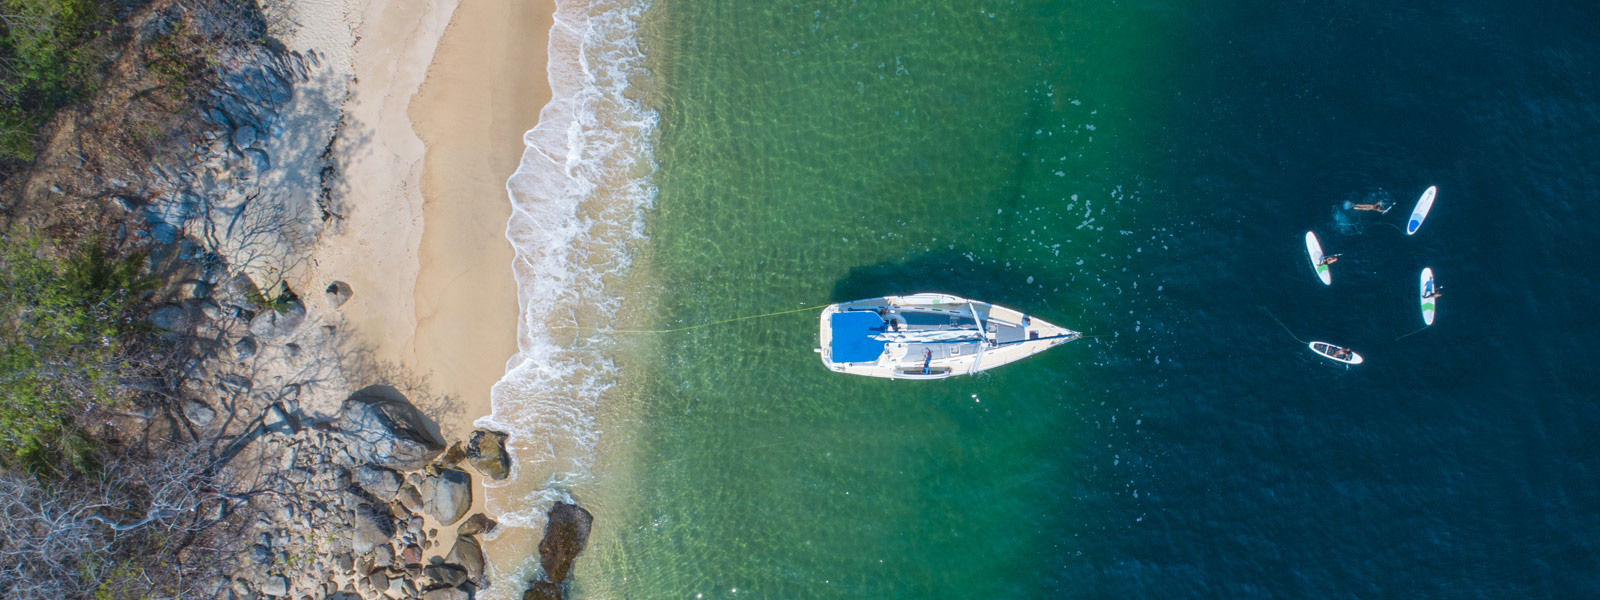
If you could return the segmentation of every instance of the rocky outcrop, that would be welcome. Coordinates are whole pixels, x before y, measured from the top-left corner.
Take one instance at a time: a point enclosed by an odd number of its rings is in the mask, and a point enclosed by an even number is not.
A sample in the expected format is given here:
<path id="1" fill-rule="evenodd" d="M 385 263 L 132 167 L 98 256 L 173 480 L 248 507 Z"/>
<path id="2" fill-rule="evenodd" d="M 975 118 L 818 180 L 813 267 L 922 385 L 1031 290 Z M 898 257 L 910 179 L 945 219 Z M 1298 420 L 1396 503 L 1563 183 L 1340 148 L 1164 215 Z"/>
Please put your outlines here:
<path id="1" fill-rule="evenodd" d="M 351 298 L 353 291 L 349 284 L 342 281 L 334 281 L 329 284 L 325 290 L 325 299 L 331 308 L 337 308 L 341 306 Z"/>
<path id="2" fill-rule="evenodd" d="M 403 484 L 403 479 L 399 473 L 392 470 L 371 465 L 364 465 L 356 469 L 354 473 L 355 482 L 364 490 L 376 498 L 388 502 L 394 501 Z"/>
<path id="3" fill-rule="evenodd" d="M 416 487 L 422 497 L 422 510 L 444 525 L 452 524 L 461 518 L 472 505 L 472 488 L 470 475 L 458 469 L 441 469 L 437 473 L 423 477 Z"/>
<path id="4" fill-rule="evenodd" d="M 433 581 L 435 586 L 456 587 L 467 581 L 469 575 L 462 567 L 446 564 L 434 564 L 423 568 L 424 576 Z"/>
<path id="5" fill-rule="evenodd" d="M 471 600 L 472 596 L 465 591 L 457 588 L 442 588 L 427 592 L 422 596 L 423 600 Z"/>
<path id="6" fill-rule="evenodd" d="M 290 300 L 280 307 L 263 310 L 250 320 L 249 327 L 250 332 L 256 337 L 263 340 L 275 340 L 287 337 L 297 330 L 307 317 L 305 306 L 297 300 Z"/>
<path id="7" fill-rule="evenodd" d="M 386 505 L 372 502 L 360 502 L 355 506 L 351 527 L 351 548 L 358 554 L 366 554 L 372 552 L 375 546 L 388 543 L 396 531 L 393 514 Z"/>
<path id="8" fill-rule="evenodd" d="M 361 462 L 403 471 L 415 470 L 425 466 L 444 450 L 445 444 L 431 430 L 429 421 L 395 388 L 381 385 L 364 388 L 351 395 L 342 405 L 339 425 L 341 433 L 347 441 L 350 452 Z"/>
<path id="9" fill-rule="evenodd" d="M 261 585 L 260 590 L 263 595 L 270 597 L 278 597 L 287 596 L 289 591 L 289 584 L 287 578 L 281 575 L 274 575 L 266 578 Z"/>
<path id="10" fill-rule="evenodd" d="M 503 433 L 485 430 L 475 430 L 469 439 L 466 449 L 466 457 L 472 467 L 488 478 L 495 480 L 504 480 L 510 473 L 510 458 L 504 446 L 507 436 Z"/>
<path id="11" fill-rule="evenodd" d="M 491 533 L 499 524 L 494 520 L 482 513 L 477 513 L 467 518 L 457 529 L 457 534 L 465 536 Z"/>
<path id="12" fill-rule="evenodd" d="M 451 564 L 458 565 L 464 569 L 469 580 L 481 586 L 484 584 L 483 577 L 485 565 L 482 548 L 477 539 L 469 535 L 458 535 L 455 542 L 445 557 L 445 562 Z"/>
<path id="13" fill-rule="evenodd" d="M 563 583 L 569 575 L 574 560 L 585 547 L 593 519 L 589 512 L 575 504 L 557 502 L 548 513 L 549 518 L 545 534 L 539 545 L 540 563 L 545 572 L 545 579 L 556 584 Z"/>
<path id="14" fill-rule="evenodd" d="M 540 580 L 533 583 L 525 592 L 521 600 L 564 600 L 564 593 L 562 587 L 558 585 L 544 580 Z"/>

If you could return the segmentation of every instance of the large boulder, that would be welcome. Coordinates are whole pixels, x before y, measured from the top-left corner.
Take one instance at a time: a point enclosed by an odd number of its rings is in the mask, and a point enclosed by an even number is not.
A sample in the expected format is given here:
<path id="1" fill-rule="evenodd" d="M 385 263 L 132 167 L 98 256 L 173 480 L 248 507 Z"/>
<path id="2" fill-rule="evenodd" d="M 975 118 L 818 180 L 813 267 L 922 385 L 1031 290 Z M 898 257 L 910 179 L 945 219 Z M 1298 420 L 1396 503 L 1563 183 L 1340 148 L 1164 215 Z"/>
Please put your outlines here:
<path id="1" fill-rule="evenodd" d="M 351 532 L 352 550 L 358 554 L 367 554 L 380 544 L 387 544 L 396 532 L 394 517 L 386 505 L 374 502 L 363 502 L 356 504 Z"/>
<path id="2" fill-rule="evenodd" d="M 493 480 L 503 480 L 509 475 L 510 465 L 510 458 L 506 451 L 504 444 L 507 437 L 505 433 L 483 430 L 475 430 L 470 437 L 466 449 L 466 458 L 477 471 Z"/>
<path id="3" fill-rule="evenodd" d="M 263 595 L 270 597 L 278 597 L 287 596 L 289 592 L 289 584 L 287 578 L 282 575 L 273 575 L 266 578 L 261 585 L 260 590 Z"/>
<path id="4" fill-rule="evenodd" d="M 494 520 L 481 513 L 476 513 L 469 517 L 458 527 L 457 531 L 458 535 L 466 536 L 491 533 L 499 524 Z"/>
<path id="5" fill-rule="evenodd" d="M 533 583 L 525 592 L 521 600 L 564 600 L 563 589 L 558 585 L 544 580 L 540 580 Z"/>
<path id="6" fill-rule="evenodd" d="M 249 330 L 255 337 L 265 340 L 274 340 L 286 337 L 293 333 L 305 320 L 307 313 L 303 304 L 297 300 L 291 300 L 279 309 L 268 309 L 260 311 L 249 323 Z"/>
<path id="7" fill-rule="evenodd" d="M 458 588 L 451 587 L 432 590 L 425 593 L 422 598 L 424 600 L 471 600 L 472 595 Z"/>
<path id="8" fill-rule="evenodd" d="M 351 298 L 353 291 L 349 284 L 342 281 L 333 281 L 325 290 L 325 299 L 330 307 L 337 308 L 341 306 Z"/>
<path id="9" fill-rule="evenodd" d="M 468 573 L 460 566 L 445 564 L 433 564 L 423 568 L 424 575 L 433 581 L 434 586 L 455 587 L 460 585 L 468 580 Z"/>
<path id="10" fill-rule="evenodd" d="M 449 525 L 460 519 L 470 509 L 472 502 L 472 488 L 470 475 L 458 469 L 441 469 L 435 474 L 423 477 L 416 487 L 422 498 L 422 510 L 443 525 Z"/>
<path id="11" fill-rule="evenodd" d="M 458 565 L 466 571 L 468 579 L 482 586 L 482 579 L 485 566 L 482 548 L 477 539 L 469 535 L 459 535 L 444 559 L 446 563 Z"/>
<path id="12" fill-rule="evenodd" d="M 563 583 L 570 574 L 573 562 L 577 556 L 585 547 L 593 519 L 591 514 L 575 504 L 557 502 L 548 513 L 549 520 L 544 537 L 539 544 L 540 562 L 546 574 L 545 578 L 552 583 Z"/>
<path id="13" fill-rule="evenodd" d="M 355 482 L 364 490 L 373 496 L 386 502 L 394 501 L 403 484 L 403 479 L 399 473 L 390 469 L 371 465 L 364 465 L 355 469 Z"/>
<path id="14" fill-rule="evenodd" d="M 391 386 L 375 385 L 361 389 L 350 396 L 342 405 L 339 426 L 353 456 L 366 463 L 403 471 L 415 470 L 425 466 L 443 451 L 445 444 L 434 432 L 430 422 L 397 390 Z"/>

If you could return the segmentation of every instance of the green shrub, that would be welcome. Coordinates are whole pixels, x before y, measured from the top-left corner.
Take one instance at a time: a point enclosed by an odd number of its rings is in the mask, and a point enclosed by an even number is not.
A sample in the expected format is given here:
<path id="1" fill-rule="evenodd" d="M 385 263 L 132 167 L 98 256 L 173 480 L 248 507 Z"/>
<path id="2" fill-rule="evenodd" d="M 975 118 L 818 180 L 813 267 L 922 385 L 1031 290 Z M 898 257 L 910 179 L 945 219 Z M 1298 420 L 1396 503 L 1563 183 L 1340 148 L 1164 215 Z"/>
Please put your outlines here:
<path id="1" fill-rule="evenodd" d="M 86 453 L 77 451 L 78 434 L 70 428 L 70 417 L 79 410 L 112 400 L 121 349 L 136 332 L 131 314 L 141 292 L 153 288 L 154 280 L 140 275 L 143 257 L 112 258 L 97 240 L 88 241 L 66 261 L 48 258 L 35 238 L 7 238 L 0 241 L 0 452 L 32 465 L 63 463 L 82 469 Z"/>
<path id="2" fill-rule="evenodd" d="M 90 43 L 109 20 L 111 3 L 94 0 L 0 0 L 0 59 L 7 67 L 0 71 L 0 153 L 8 158 L 26 160 L 31 159 L 36 130 L 59 109 L 81 98 L 93 88 L 93 72 L 103 57 Z"/>

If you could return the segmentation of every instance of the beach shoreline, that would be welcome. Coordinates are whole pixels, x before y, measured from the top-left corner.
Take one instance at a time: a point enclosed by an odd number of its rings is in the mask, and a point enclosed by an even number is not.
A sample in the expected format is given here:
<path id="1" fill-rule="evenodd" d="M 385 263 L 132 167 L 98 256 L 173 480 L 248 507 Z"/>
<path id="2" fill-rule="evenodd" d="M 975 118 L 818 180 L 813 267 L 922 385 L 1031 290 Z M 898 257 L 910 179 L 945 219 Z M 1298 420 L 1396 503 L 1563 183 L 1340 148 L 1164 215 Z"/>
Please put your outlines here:
<path id="1" fill-rule="evenodd" d="M 490 392 L 516 351 L 519 311 L 511 245 L 505 234 L 512 207 L 504 184 L 521 162 L 524 132 L 533 127 L 550 96 L 545 57 L 555 2 L 437 0 L 405 6 L 348 0 L 338 6 L 294 4 L 292 42 L 330 54 L 333 69 L 347 73 L 348 97 L 337 107 L 344 121 L 334 148 L 341 156 L 341 222 L 323 235 L 295 287 L 318 291 L 330 281 L 346 281 L 354 293 L 337 311 L 360 353 L 352 384 L 359 386 L 399 376 L 415 402 L 433 418 L 445 443 L 466 442 L 475 428 L 474 421 L 491 414 Z M 494 534 L 483 539 L 490 572 L 517 573 L 527 557 L 525 547 L 497 551 Z M 486 512 L 493 489 L 485 477 L 475 476 L 470 513 Z M 521 591 L 521 580 L 503 584 L 502 590 Z M 340 47 L 340 34 L 350 35 L 354 46 Z"/>
<path id="2" fill-rule="evenodd" d="M 556 7 L 552 1 L 495 0 L 463 3 L 456 8 L 435 52 L 426 80 L 409 104 L 408 116 L 427 149 L 422 175 L 423 217 L 414 300 L 416 329 L 408 355 L 412 369 L 427 375 L 431 389 L 455 400 L 438 419 L 448 439 L 463 439 L 475 428 L 474 421 L 492 414 L 490 390 L 503 377 L 508 360 L 517 352 L 517 325 L 520 313 L 512 267 L 514 252 L 505 233 L 512 209 L 505 182 L 517 168 L 524 150 L 523 133 L 533 127 L 551 95 L 545 71 L 547 40 Z M 519 537 L 488 536 L 484 541 L 485 558 L 493 573 L 518 573 L 529 556 Z M 485 512 L 488 507 L 507 505 L 485 478 L 476 478 L 472 512 Z M 523 583 L 500 575 L 495 592 L 519 594 Z"/>

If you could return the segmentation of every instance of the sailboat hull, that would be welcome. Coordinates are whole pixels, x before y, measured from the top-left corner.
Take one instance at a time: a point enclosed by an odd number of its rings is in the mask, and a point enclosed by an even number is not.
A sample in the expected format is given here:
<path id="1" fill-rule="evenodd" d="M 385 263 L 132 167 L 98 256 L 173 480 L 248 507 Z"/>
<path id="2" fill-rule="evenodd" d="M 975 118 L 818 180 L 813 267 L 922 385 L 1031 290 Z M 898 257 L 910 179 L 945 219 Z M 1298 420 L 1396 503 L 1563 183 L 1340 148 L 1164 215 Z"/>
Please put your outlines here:
<path id="1" fill-rule="evenodd" d="M 824 309 L 820 317 L 818 353 L 827 369 L 842 373 L 893 379 L 938 379 L 971 374 L 1004 365 L 1079 338 L 1080 334 L 1008 308 L 946 294 L 926 293 L 903 296 L 890 296 L 833 304 Z"/>

